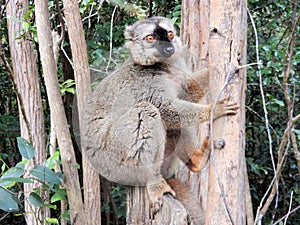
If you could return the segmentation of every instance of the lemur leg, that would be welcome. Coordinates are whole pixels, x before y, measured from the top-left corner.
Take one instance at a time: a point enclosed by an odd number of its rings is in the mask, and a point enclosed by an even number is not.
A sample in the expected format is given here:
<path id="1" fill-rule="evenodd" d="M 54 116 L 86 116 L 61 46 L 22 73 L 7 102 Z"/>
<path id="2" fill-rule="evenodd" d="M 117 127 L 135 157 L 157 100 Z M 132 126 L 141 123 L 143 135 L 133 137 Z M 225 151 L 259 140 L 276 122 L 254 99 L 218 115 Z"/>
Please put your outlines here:
<path id="1" fill-rule="evenodd" d="M 190 126 L 192 127 L 185 128 L 181 130 L 181 135 L 175 150 L 180 158 L 186 165 L 190 170 L 194 172 L 198 172 L 203 169 L 206 165 L 210 154 L 210 148 L 208 148 L 209 141 L 209 137 L 205 138 L 202 143 L 199 143 L 198 134 L 198 126 Z"/>
<path id="2" fill-rule="evenodd" d="M 206 137 L 202 144 L 199 146 L 198 141 L 199 143 L 197 132 L 197 126 L 190 126 L 192 127 L 171 130 L 167 130 L 167 138 L 165 152 L 164 162 L 162 166 L 162 171 L 163 175 L 166 179 L 170 178 L 185 165 L 193 172 L 198 172 L 206 166 L 208 158 L 209 158 L 210 150 L 207 146 L 210 138 Z"/>
<path id="3" fill-rule="evenodd" d="M 146 186 L 150 200 L 152 210 L 155 212 L 159 210 L 162 204 L 162 195 L 168 192 L 175 195 L 174 191 L 170 187 L 163 178 L 160 171 L 164 155 L 165 135 L 165 131 L 161 117 L 157 108 L 148 102 L 141 102 L 130 109 L 127 114 L 121 116 L 121 118 L 114 122 L 110 130 L 115 132 L 114 134 L 110 134 L 111 140 L 109 141 L 119 142 L 119 151 L 122 158 L 118 159 L 126 166 L 122 170 L 118 170 L 121 176 L 128 185 L 139 185 Z"/>
<path id="4" fill-rule="evenodd" d="M 198 148 L 194 149 L 191 153 L 189 157 L 189 159 L 186 163 L 186 165 L 190 170 L 194 172 L 198 172 L 202 170 L 205 166 L 208 160 L 210 153 L 210 148 L 208 147 L 209 143 L 209 137 L 206 137 L 201 144 L 202 145 Z"/>

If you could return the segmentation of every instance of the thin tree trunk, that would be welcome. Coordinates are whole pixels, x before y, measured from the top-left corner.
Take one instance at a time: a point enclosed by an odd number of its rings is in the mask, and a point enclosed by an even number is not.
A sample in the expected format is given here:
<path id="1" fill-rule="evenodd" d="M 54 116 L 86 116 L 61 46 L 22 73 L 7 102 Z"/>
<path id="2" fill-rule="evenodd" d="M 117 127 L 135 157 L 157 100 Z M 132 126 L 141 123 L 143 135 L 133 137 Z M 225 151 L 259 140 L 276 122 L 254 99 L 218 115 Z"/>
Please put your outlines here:
<path id="1" fill-rule="evenodd" d="M 208 67 L 210 70 L 210 90 L 214 100 L 225 83 L 227 73 L 231 64 L 233 70 L 246 62 L 246 30 L 247 24 L 246 1 L 240 0 L 226 2 L 219 0 L 214 0 L 210 1 L 206 0 L 183 0 L 182 5 L 182 20 L 181 33 L 183 42 L 189 44 L 190 48 L 189 62 L 194 70 L 200 67 Z M 244 134 L 245 112 L 244 107 L 246 80 L 246 74 L 245 70 L 240 70 L 236 77 L 226 89 L 222 96 L 230 97 L 230 101 L 238 101 L 241 108 L 238 115 L 233 117 L 222 117 L 214 122 L 212 140 L 220 138 L 225 139 L 226 145 L 224 149 L 220 150 L 215 150 L 211 158 L 209 167 L 200 173 L 198 178 L 192 173 L 185 174 L 180 174 L 181 179 L 189 180 L 196 191 L 198 191 L 199 200 L 206 213 L 206 224 L 231 224 L 224 203 L 218 180 L 219 178 L 222 185 L 230 213 L 233 219 L 233 223 L 238 225 L 245 224 L 246 211 L 245 208 L 245 173 L 244 138 Z M 202 123 L 200 127 L 200 131 L 207 130 Z M 215 158 L 215 162 L 216 168 L 213 164 L 212 158 Z M 216 176 L 216 169 L 220 175 Z"/>
<path id="2" fill-rule="evenodd" d="M 80 187 L 76 161 L 72 142 L 64 109 L 58 82 L 56 64 L 52 47 L 52 42 L 50 25 L 49 20 L 48 1 L 44 0 L 35 1 L 35 12 L 39 45 L 39 52 L 40 52 L 43 69 L 46 88 L 48 94 L 51 116 L 53 120 L 60 150 L 62 160 L 62 164 L 65 177 L 65 186 L 66 186 L 69 203 L 71 224 L 85 225 L 81 191 Z"/>
<path id="3" fill-rule="evenodd" d="M 193 70 L 196 70 L 203 67 L 208 67 L 208 59 L 209 21 L 209 0 L 182 0 L 182 7 L 181 14 L 182 18 L 181 25 L 181 38 L 183 43 L 189 47 L 189 56 L 187 62 Z"/>
<path id="4" fill-rule="evenodd" d="M 221 90 L 227 81 L 229 83 L 223 91 L 221 96 L 226 96 L 232 101 L 237 101 L 241 107 L 236 116 L 221 117 L 214 122 L 212 127 L 213 139 L 223 138 L 227 144 L 223 150 L 215 150 L 211 156 L 208 185 L 209 185 L 206 213 L 206 224 L 234 224 L 239 225 L 246 224 L 245 187 L 245 110 L 246 69 L 241 69 L 236 73 L 234 73 L 238 67 L 246 64 L 246 54 L 247 4 L 246 0 L 231 0 L 227 1 L 215 0 L 211 0 L 210 3 L 209 59 L 210 71 L 210 90 L 213 100 L 217 98 Z"/>
<path id="5" fill-rule="evenodd" d="M 80 129 L 82 111 L 83 111 L 85 102 L 87 98 L 91 93 L 91 86 L 90 73 L 88 61 L 87 50 L 79 9 L 78 2 L 74 0 L 63 0 L 65 11 L 64 11 L 66 19 L 71 47 L 74 70 L 75 79 L 76 85 L 77 103 L 78 109 L 79 127 Z M 88 162 L 82 154 L 83 160 L 82 159 L 83 174 L 84 198 L 86 220 L 86 224 L 91 225 L 96 223 L 100 225 L 101 223 L 100 180 L 99 174 L 95 172 Z"/>
<path id="6" fill-rule="evenodd" d="M 36 56 L 34 53 L 30 38 L 27 34 L 23 38 L 19 38 L 23 33 L 22 23 L 24 16 L 27 12 L 28 8 L 28 1 L 8 1 L 6 6 L 10 51 L 13 67 L 13 81 L 16 85 L 20 115 L 20 122 L 21 136 L 33 144 L 35 151 L 35 157 L 30 162 L 27 168 L 28 172 L 33 166 L 42 164 L 46 159 L 44 119 L 41 96 L 38 75 L 38 70 L 36 64 Z M 47 192 L 43 190 L 43 185 L 38 182 L 34 182 L 34 184 L 24 184 L 25 203 L 25 217 L 27 224 L 35 225 L 36 224 L 43 224 L 43 218 L 50 217 L 50 211 L 47 207 L 38 208 L 31 205 L 27 202 L 28 195 L 32 192 L 34 188 L 40 188 L 41 192 L 41 197 L 46 200 L 47 196 Z"/>
<path id="7" fill-rule="evenodd" d="M 205 68 L 209 67 L 208 61 L 209 29 L 209 0 L 183 0 L 182 2 L 181 19 L 181 37 L 183 44 L 188 46 L 189 50 L 187 60 L 187 64 L 195 71 L 199 69 Z M 197 173 L 193 173 L 187 169 L 182 170 L 177 174 L 178 178 L 184 182 L 189 184 L 194 192 L 197 193 L 199 202 L 201 207 L 205 212 L 206 206 L 207 197 L 208 189 L 208 175 L 209 171 L 207 167 L 201 171 Z M 200 124 L 199 125 L 198 133 L 199 139 L 199 146 L 202 142 L 209 134 L 209 122 L 205 122 Z M 204 97 L 199 104 L 207 104 L 206 97 Z"/>

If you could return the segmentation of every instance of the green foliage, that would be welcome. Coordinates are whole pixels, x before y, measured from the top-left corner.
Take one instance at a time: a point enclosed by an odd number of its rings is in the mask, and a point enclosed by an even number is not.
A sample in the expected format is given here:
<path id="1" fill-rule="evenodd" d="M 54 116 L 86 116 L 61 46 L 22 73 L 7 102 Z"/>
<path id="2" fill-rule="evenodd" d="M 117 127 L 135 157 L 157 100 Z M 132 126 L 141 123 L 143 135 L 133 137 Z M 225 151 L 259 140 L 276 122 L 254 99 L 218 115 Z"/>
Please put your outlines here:
<path id="1" fill-rule="evenodd" d="M 52 170 L 45 166 L 35 166 L 32 170 L 31 168 L 30 174 L 34 176 L 39 179 L 40 179 L 41 182 L 45 182 L 45 181 L 52 185 L 60 185 L 61 183 L 60 179 Z"/>
<path id="2" fill-rule="evenodd" d="M 29 161 L 28 159 L 24 159 L 15 166 L 6 171 L 1 175 L 0 182 L 0 186 L 7 188 L 10 188 L 16 184 L 25 171 L 25 167 L 28 163 Z M 26 179 L 21 182 L 29 181 Z"/>
<path id="3" fill-rule="evenodd" d="M 59 223 L 58 219 L 54 218 L 45 218 L 45 220 L 44 220 L 46 224 L 59 224 Z"/>
<path id="4" fill-rule="evenodd" d="M 124 187 L 125 186 L 119 185 L 115 185 L 111 190 L 111 195 L 115 202 L 116 202 L 117 206 L 117 216 L 125 218 L 126 216 L 126 201 L 124 201 L 126 198 L 126 191 Z"/>
<path id="5" fill-rule="evenodd" d="M 68 79 L 66 80 L 62 83 L 60 84 L 60 88 L 62 96 L 63 96 L 67 93 L 70 93 L 74 95 L 76 91 L 75 88 L 75 81 L 72 79 Z"/>
<path id="6" fill-rule="evenodd" d="M 289 50 L 291 35 L 293 12 L 294 5 L 286 1 L 273 1 L 267 2 L 259 0 L 248 1 L 248 6 L 256 24 L 259 44 L 258 49 L 262 65 L 261 69 L 262 79 L 272 139 L 273 141 L 272 146 L 275 163 L 277 163 L 277 156 L 282 136 L 288 122 L 288 111 L 283 88 L 283 77 L 288 61 L 285 61 Z M 256 69 L 250 69 L 247 74 L 248 78 L 247 95 L 246 104 L 248 108 L 246 118 L 246 153 L 253 204 L 254 213 L 259 206 L 260 202 L 273 178 L 274 174 L 269 149 L 269 143 L 265 125 L 264 114 L 262 106 L 262 100 L 259 87 L 259 78 Z M 293 154 L 293 150 L 290 146 L 287 150 L 288 156 L 284 163 L 284 169 L 282 173 L 282 178 L 279 183 L 279 193 L 278 210 L 271 211 L 275 206 L 275 198 L 264 218 L 264 223 L 269 224 L 274 213 L 275 219 L 285 215 L 291 197 L 290 192 L 294 192 L 292 207 L 293 209 L 300 201 L 295 201 L 297 193 L 299 194 L 299 184 L 300 178 L 297 170 L 297 166 Z M 294 36 L 295 38 L 291 70 L 287 82 L 290 99 L 294 102 L 294 116 L 300 113 L 299 99 L 300 87 L 299 67 L 300 63 L 300 47 L 297 43 L 297 37 L 300 32 L 300 27 L 298 22 Z M 250 22 L 248 25 L 248 63 L 256 62 L 254 33 Z M 287 224 L 298 224 L 300 219 L 299 213 L 289 218 Z M 294 129 L 298 135 L 299 126 L 299 122 Z M 297 134 L 297 142 L 300 143 L 300 139 Z"/>
<path id="7" fill-rule="evenodd" d="M 172 13 L 167 15 L 166 16 L 166 17 L 172 19 L 175 25 L 179 28 L 180 28 L 181 20 L 181 5 L 177 5 L 174 9 Z"/>
<path id="8" fill-rule="evenodd" d="M 16 199 L 15 199 L 13 194 L 6 189 L 2 187 L 0 187 L 0 209 L 1 209 L 8 212 L 14 211 L 18 211 L 19 210 L 18 205 L 18 203 Z"/>
<path id="9" fill-rule="evenodd" d="M 22 156 L 23 157 L 27 159 L 30 159 L 34 157 L 34 150 L 33 146 L 28 143 L 24 138 L 20 137 L 18 137 L 17 140 L 18 146 L 20 153 Z"/>
<path id="10" fill-rule="evenodd" d="M 22 200 L 25 196 L 18 194 L 18 192 L 13 190 L 17 189 L 19 184 L 26 183 L 34 183 L 32 182 L 37 181 L 43 185 L 43 189 L 48 190 L 51 197 L 51 204 L 45 203 L 45 201 L 40 195 L 40 188 L 35 188 L 35 190 L 29 194 L 28 199 L 27 199 L 32 206 L 41 207 L 47 207 L 54 210 L 57 210 L 58 206 L 54 204 L 61 200 L 66 200 L 66 190 L 60 188 L 62 176 L 52 171 L 59 158 L 59 153 L 58 151 L 51 157 L 47 159 L 46 165 L 49 165 L 51 168 L 41 165 L 36 166 L 29 171 L 31 176 L 24 178 L 23 177 L 26 172 L 25 168 L 27 168 L 29 161 L 34 155 L 34 149 L 32 145 L 28 143 L 25 139 L 21 138 L 17 138 L 19 150 L 21 155 L 26 158 L 20 162 L 15 166 L 10 168 L 6 171 L 3 172 L 0 178 L 0 209 L 5 210 L 3 211 L 18 213 L 16 212 L 22 213 L 18 206 L 21 205 Z M 45 221 L 49 224 L 57 224 L 57 218 L 45 218 Z"/>
<path id="11" fill-rule="evenodd" d="M 28 199 L 31 204 L 31 205 L 39 207 L 41 207 L 45 206 L 45 204 L 43 200 L 37 193 L 33 192 L 32 191 L 29 195 L 29 198 Z"/>

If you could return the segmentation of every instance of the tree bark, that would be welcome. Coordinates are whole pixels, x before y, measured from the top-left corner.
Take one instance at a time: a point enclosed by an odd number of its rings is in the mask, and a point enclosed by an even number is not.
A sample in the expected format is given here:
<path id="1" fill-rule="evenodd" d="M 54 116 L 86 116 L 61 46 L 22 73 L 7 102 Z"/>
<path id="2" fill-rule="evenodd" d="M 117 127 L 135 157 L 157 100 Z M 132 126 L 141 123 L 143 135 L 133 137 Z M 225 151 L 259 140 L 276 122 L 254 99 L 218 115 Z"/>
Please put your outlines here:
<path id="1" fill-rule="evenodd" d="M 85 41 L 81 19 L 79 11 L 78 2 L 74 0 L 63 0 L 64 5 L 65 9 L 65 14 L 68 30 L 71 47 L 76 87 L 77 101 L 78 110 L 79 126 L 80 129 L 81 117 L 87 97 L 91 94 L 91 86 L 90 73 L 87 53 L 87 49 Z M 100 196 L 101 198 L 100 189 L 100 178 L 98 173 L 96 173 L 85 158 L 84 154 L 82 154 L 83 179 L 84 193 L 84 199 L 86 220 L 86 224 L 92 225 L 96 223 L 101 225 L 101 205 Z M 80 143 L 77 144 L 81 145 Z"/>
<path id="2" fill-rule="evenodd" d="M 80 187 L 76 161 L 72 142 L 64 109 L 58 82 L 56 64 L 52 47 L 52 39 L 49 19 L 48 2 L 45 0 L 35 1 L 35 12 L 40 55 L 43 69 L 46 88 L 48 95 L 51 116 L 54 122 L 56 132 L 61 155 L 63 169 L 65 177 L 65 186 L 66 186 L 69 203 L 71 224 L 76 224 L 81 225 L 85 224 L 82 199 L 81 191 Z"/>
<path id="3" fill-rule="evenodd" d="M 151 216 L 150 209 L 150 204 L 146 189 L 145 187 L 127 187 L 127 203 L 126 224 L 129 225 L 188 225 L 188 216 L 186 210 L 180 202 L 174 198 L 168 195 L 163 195 L 163 206 L 160 211 L 156 213 L 154 217 Z"/>
<path id="4" fill-rule="evenodd" d="M 209 0 L 183 0 L 182 5 L 182 21 L 181 32 L 182 42 L 190 46 L 189 62 L 194 70 L 203 67 L 208 67 L 210 70 L 210 92 L 214 100 L 225 83 L 227 71 L 231 68 L 234 72 L 235 68 L 246 63 L 246 31 L 247 25 L 246 0 L 225 2 L 220 0 L 207 1 Z M 196 175 L 190 172 L 181 171 L 179 175 L 181 179 L 189 181 L 190 183 L 198 193 L 200 203 L 206 212 L 206 224 L 229 224 L 230 222 L 224 203 L 218 181 L 220 178 L 226 197 L 226 201 L 234 224 L 245 224 L 245 218 L 246 214 L 245 205 L 245 175 L 244 134 L 245 112 L 244 107 L 246 80 L 246 70 L 240 70 L 235 79 L 233 79 L 222 96 L 230 97 L 230 101 L 238 101 L 240 106 L 239 112 L 237 116 L 223 117 L 215 121 L 212 128 L 213 130 L 212 141 L 222 137 L 226 142 L 225 148 L 221 150 L 214 150 L 211 158 L 215 158 L 216 168 L 219 174 L 217 179 L 215 168 L 211 160 L 208 168 Z M 205 124 L 200 124 L 200 131 L 208 130 Z M 207 134 L 201 134 L 200 140 Z"/>
<path id="5" fill-rule="evenodd" d="M 210 83 L 210 90 L 213 99 L 216 99 L 221 90 L 227 81 L 230 81 L 220 96 L 226 96 L 231 101 L 237 101 L 240 106 L 237 116 L 228 116 L 217 119 L 213 124 L 212 131 L 214 139 L 223 138 L 227 144 L 223 150 L 215 150 L 212 155 L 210 161 L 208 185 L 209 184 L 206 213 L 206 224 L 235 224 L 239 225 L 246 224 L 245 185 L 245 109 L 246 69 L 241 69 L 236 73 L 234 73 L 239 66 L 246 64 L 246 52 L 247 4 L 246 0 L 231 0 L 227 1 L 215 0 L 211 0 L 209 12 L 210 16 L 209 47 Z"/>
<path id="6" fill-rule="evenodd" d="M 23 38 L 19 38 L 23 33 L 22 22 L 18 21 L 24 21 L 24 16 L 27 12 L 28 8 L 28 1 L 7 1 L 6 9 L 7 15 L 7 22 L 9 39 L 10 51 L 13 68 L 13 81 L 15 84 L 18 100 L 20 119 L 20 124 L 21 136 L 33 144 L 35 151 L 35 156 L 28 165 L 27 170 L 28 172 L 34 165 L 41 165 L 46 159 L 45 134 L 43 109 L 39 84 L 38 71 L 36 64 L 36 59 L 30 39 L 26 33 Z M 24 184 L 24 189 L 25 201 L 24 205 L 26 214 L 25 217 L 27 224 L 43 224 L 43 218 L 50 217 L 50 210 L 45 207 L 40 208 L 30 205 L 28 201 L 28 195 L 32 192 L 34 188 L 38 188 L 41 190 L 40 194 L 43 199 L 47 198 L 47 192 L 43 190 L 43 185 L 38 182 L 34 182 L 34 184 Z"/>
<path id="7" fill-rule="evenodd" d="M 182 2 L 181 19 L 182 17 L 181 26 L 181 38 L 184 45 L 188 46 L 189 50 L 187 60 L 187 64 L 195 71 L 202 68 L 208 68 L 209 66 L 208 62 L 209 46 L 209 0 L 188 0 L 183 0 Z M 185 168 L 178 172 L 177 177 L 185 183 L 188 183 L 192 188 L 192 189 L 198 198 L 198 202 L 200 203 L 200 207 L 205 211 L 206 207 L 208 188 L 208 172 L 209 174 L 208 166 L 198 173 L 194 173 Z M 206 122 L 199 124 L 198 133 L 199 146 L 202 142 L 209 134 L 209 122 Z M 207 104 L 206 96 L 199 104 Z"/>
<path id="8" fill-rule="evenodd" d="M 187 62 L 190 65 L 191 69 L 196 70 L 200 68 L 208 66 L 208 61 L 209 27 L 209 0 L 182 0 L 182 7 L 181 14 L 182 18 L 181 23 L 181 38 L 183 43 L 189 47 L 189 54 Z"/>

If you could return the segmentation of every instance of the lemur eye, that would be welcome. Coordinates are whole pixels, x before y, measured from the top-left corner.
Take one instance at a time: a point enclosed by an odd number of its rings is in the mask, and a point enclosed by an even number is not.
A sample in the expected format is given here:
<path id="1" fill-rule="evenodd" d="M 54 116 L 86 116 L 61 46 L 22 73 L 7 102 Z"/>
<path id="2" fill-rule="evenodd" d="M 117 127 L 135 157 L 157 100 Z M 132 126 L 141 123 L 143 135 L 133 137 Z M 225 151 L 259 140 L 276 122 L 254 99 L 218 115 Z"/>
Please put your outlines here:
<path id="1" fill-rule="evenodd" d="M 169 40 L 172 40 L 174 38 L 174 34 L 171 30 L 170 32 L 169 30 L 168 35 Z"/>
<path id="2" fill-rule="evenodd" d="M 147 35 L 149 36 L 145 36 L 147 37 L 145 38 L 147 42 L 152 43 L 155 39 L 156 38 L 152 35 Z"/>

